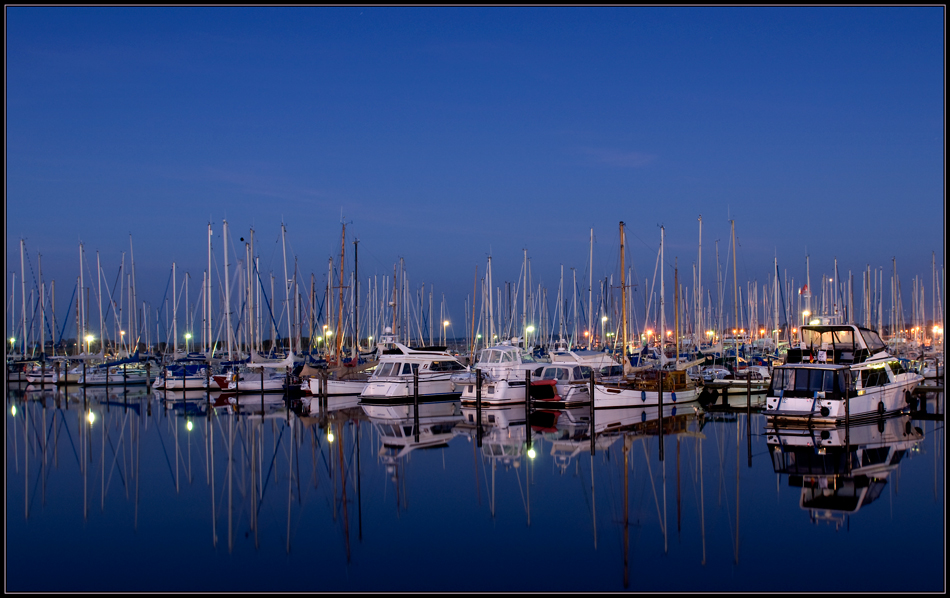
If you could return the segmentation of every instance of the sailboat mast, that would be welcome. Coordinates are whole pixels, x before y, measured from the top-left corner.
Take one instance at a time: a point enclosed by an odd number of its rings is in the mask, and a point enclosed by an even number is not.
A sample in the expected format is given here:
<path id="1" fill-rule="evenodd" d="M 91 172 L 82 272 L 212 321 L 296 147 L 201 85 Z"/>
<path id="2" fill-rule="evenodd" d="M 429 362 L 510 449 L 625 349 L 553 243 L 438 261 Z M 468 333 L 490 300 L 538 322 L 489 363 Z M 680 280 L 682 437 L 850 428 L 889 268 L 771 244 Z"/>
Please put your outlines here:
<path id="1" fill-rule="evenodd" d="M 678 258 L 676 258 L 674 270 L 674 296 L 675 300 L 674 315 L 674 322 L 675 348 L 676 353 L 675 358 L 675 362 L 677 365 L 679 361 L 680 345 L 679 347 L 680 339 L 679 327 L 680 321 L 679 311 L 680 297 L 680 290 L 678 282 Z"/>
<path id="2" fill-rule="evenodd" d="M 738 287 L 736 275 L 735 233 L 734 220 L 731 220 L 731 227 L 732 244 L 733 266 L 734 292 L 735 325 L 738 330 L 739 324 L 738 309 L 739 305 L 738 292 Z M 736 354 L 736 368 L 738 371 L 738 361 L 739 357 L 738 346 L 738 338 L 736 337 L 737 331 L 734 335 L 734 346 Z"/>
<path id="3" fill-rule="evenodd" d="M 282 240 L 283 262 L 284 271 L 283 284 L 285 291 L 285 302 L 287 317 L 287 341 L 290 346 L 290 350 L 293 351 L 292 342 L 291 321 L 291 317 L 290 313 L 291 307 L 289 299 L 289 293 L 290 291 L 288 281 L 286 251 L 286 228 L 283 222 L 281 226 L 282 232 Z"/>
<path id="4" fill-rule="evenodd" d="M 620 267 L 621 273 L 622 335 L 622 363 L 624 366 L 627 362 L 628 330 L 627 332 L 627 301 L 625 275 L 625 238 L 624 223 L 622 220 L 619 225 L 620 229 Z"/>
<path id="5" fill-rule="evenodd" d="M 591 228 L 590 235 L 590 247 L 589 270 L 589 284 L 588 321 L 587 325 L 588 335 L 588 350 L 592 349 L 592 345 L 594 336 L 592 328 L 592 313 L 593 309 L 592 298 L 592 262 L 593 240 L 593 228 Z"/>
<path id="6" fill-rule="evenodd" d="M 666 360 L 664 343 L 665 339 L 665 296 L 664 273 L 665 269 L 664 250 L 664 246 L 665 228 L 661 226 L 660 262 L 660 295 L 659 299 L 660 317 L 660 356 L 661 367 Z"/>
<path id="7" fill-rule="evenodd" d="M 336 332 L 336 355 L 338 359 L 342 360 L 342 337 L 341 330 L 342 326 L 344 275 L 345 236 L 345 223 L 342 224 L 341 247 L 341 260 L 339 266 L 340 275 L 339 290 L 339 305 Z"/>
<path id="8" fill-rule="evenodd" d="M 225 296 L 226 327 L 228 358 L 229 362 L 233 360 L 232 334 L 231 322 L 229 271 L 228 248 L 227 237 L 228 230 L 227 221 L 223 220 L 223 238 L 225 281 Z"/>
<path id="9" fill-rule="evenodd" d="M 355 353 L 354 357 L 358 362 L 359 356 L 360 345 L 359 324 L 359 289 L 358 266 L 358 240 L 354 240 L 354 270 L 353 274 L 354 298 L 354 331 L 355 343 L 354 341 Z"/>

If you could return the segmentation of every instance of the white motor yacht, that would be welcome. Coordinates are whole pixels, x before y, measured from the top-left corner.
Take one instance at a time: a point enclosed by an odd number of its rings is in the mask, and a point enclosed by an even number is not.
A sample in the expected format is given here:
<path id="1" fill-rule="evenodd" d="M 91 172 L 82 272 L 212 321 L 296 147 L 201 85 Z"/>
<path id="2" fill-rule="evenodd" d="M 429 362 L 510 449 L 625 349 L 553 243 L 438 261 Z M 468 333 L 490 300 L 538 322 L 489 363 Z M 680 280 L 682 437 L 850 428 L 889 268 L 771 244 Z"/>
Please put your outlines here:
<path id="1" fill-rule="evenodd" d="M 843 422 L 848 414 L 849 418 L 873 416 L 878 417 L 900 412 L 914 404 L 913 390 L 924 378 L 920 375 L 906 369 L 898 359 L 890 354 L 876 332 L 854 325 L 827 324 L 801 326 L 799 348 L 788 350 L 786 363 L 774 369 L 766 400 L 766 415 L 774 418 L 832 422 Z"/>
<path id="2" fill-rule="evenodd" d="M 362 404 L 412 402 L 417 391 L 420 402 L 453 401 L 459 398 L 461 390 L 452 378 L 453 374 L 466 371 L 466 367 L 461 364 L 456 357 L 443 350 L 416 350 L 395 342 L 396 348 L 382 355 L 376 368 L 359 397 Z M 414 375 L 418 375 L 418 390 L 414 385 Z"/>

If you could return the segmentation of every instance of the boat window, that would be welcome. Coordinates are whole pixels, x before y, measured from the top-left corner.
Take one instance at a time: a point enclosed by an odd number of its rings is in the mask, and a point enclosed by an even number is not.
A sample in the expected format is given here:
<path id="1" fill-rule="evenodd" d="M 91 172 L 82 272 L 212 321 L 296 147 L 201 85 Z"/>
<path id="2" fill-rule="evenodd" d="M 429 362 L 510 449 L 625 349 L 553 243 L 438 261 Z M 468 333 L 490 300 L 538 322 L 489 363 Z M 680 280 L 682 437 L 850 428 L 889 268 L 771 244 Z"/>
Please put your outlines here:
<path id="1" fill-rule="evenodd" d="M 409 374 L 410 376 L 413 372 L 418 371 L 419 363 L 404 363 L 402 369 L 402 374 L 404 375 Z"/>
<path id="2" fill-rule="evenodd" d="M 863 466 L 882 464 L 886 463 L 890 449 L 887 445 L 882 447 L 872 448 L 868 448 L 863 451 L 861 462 Z"/>
<path id="3" fill-rule="evenodd" d="M 876 331 L 865 329 L 860 329 L 861 336 L 864 338 L 864 341 L 867 346 L 869 351 L 872 355 L 884 349 L 885 345 Z"/>
<path id="4" fill-rule="evenodd" d="M 522 353 L 521 357 L 521 361 L 524 363 L 536 363 L 537 361 L 532 354 L 528 353 Z"/>
<path id="5" fill-rule="evenodd" d="M 589 366 L 579 366 L 580 370 L 580 374 L 577 379 L 582 379 L 586 380 L 589 379 L 592 371 Z"/>
<path id="6" fill-rule="evenodd" d="M 381 364 L 374 373 L 374 377 L 387 377 L 395 375 L 396 372 L 398 372 L 399 364 L 390 362 Z"/>
<path id="7" fill-rule="evenodd" d="M 430 371 L 440 371 L 440 372 L 464 370 L 464 366 L 455 361 L 434 361 L 430 367 Z"/>
<path id="8" fill-rule="evenodd" d="M 507 352 L 503 352 L 503 356 L 502 358 L 503 362 L 510 363 L 512 363 L 516 361 L 515 355 L 514 353 L 510 351 L 505 351 Z"/>
<path id="9" fill-rule="evenodd" d="M 568 380 L 568 373 L 566 369 L 562 368 L 549 367 L 545 369 L 542 378 L 546 380 Z"/>
<path id="10" fill-rule="evenodd" d="M 478 359 L 478 363 L 488 363 L 491 351 L 488 349 L 484 349 L 480 351 Z"/>
<path id="11" fill-rule="evenodd" d="M 491 350 L 487 363 L 500 363 L 502 357 L 500 351 L 496 350 Z"/>
<path id="12" fill-rule="evenodd" d="M 861 369 L 861 375 L 862 387 L 867 388 L 877 386 L 883 386 L 889 382 L 887 374 L 884 368 Z"/>
<path id="13" fill-rule="evenodd" d="M 895 376 L 900 374 L 907 373 L 908 371 L 899 360 L 886 362 L 891 371 Z"/>

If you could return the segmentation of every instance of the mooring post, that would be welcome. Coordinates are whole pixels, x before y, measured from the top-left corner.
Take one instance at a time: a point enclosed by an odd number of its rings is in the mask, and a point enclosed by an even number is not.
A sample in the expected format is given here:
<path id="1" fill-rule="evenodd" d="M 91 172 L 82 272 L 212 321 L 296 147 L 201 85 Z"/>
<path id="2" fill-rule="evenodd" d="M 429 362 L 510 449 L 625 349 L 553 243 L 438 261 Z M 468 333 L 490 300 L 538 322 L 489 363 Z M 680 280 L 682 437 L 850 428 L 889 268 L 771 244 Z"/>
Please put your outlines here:
<path id="1" fill-rule="evenodd" d="M 751 429 L 751 417 L 752 413 L 751 408 L 751 370 L 746 370 L 747 380 L 747 451 L 748 467 L 752 468 L 752 452 Z"/>
<path id="2" fill-rule="evenodd" d="M 476 433 L 477 445 L 480 449 L 482 445 L 482 437 L 483 433 L 482 422 L 482 380 L 480 368 L 475 370 L 476 376 Z"/>
<path id="3" fill-rule="evenodd" d="M 527 451 L 532 448 L 531 430 L 530 413 L 530 404 L 531 402 L 530 397 L 531 375 L 530 370 L 525 370 L 525 417 L 526 435 Z"/>
<path id="4" fill-rule="evenodd" d="M 595 402 L 594 398 L 595 392 L 595 380 L 593 368 L 590 369 L 589 385 L 590 411 L 589 421 L 590 451 L 592 457 L 595 453 Z"/>
<path id="5" fill-rule="evenodd" d="M 664 453 L 663 430 L 664 419 L 663 406 L 663 400 L 664 372 L 660 368 L 658 379 L 658 409 L 659 413 L 658 426 L 659 450 L 659 461 L 664 461 Z"/>
<path id="6" fill-rule="evenodd" d="M 413 368 L 413 389 L 414 411 L 413 417 L 414 425 L 414 436 L 415 442 L 419 442 L 419 386 L 418 381 L 419 377 L 417 369 Z"/>
<path id="7" fill-rule="evenodd" d="M 845 417 L 845 441 L 847 464 L 847 470 L 850 475 L 851 469 L 850 436 L 850 403 L 849 398 L 850 384 L 850 380 L 846 378 L 845 381 L 844 395 Z"/>

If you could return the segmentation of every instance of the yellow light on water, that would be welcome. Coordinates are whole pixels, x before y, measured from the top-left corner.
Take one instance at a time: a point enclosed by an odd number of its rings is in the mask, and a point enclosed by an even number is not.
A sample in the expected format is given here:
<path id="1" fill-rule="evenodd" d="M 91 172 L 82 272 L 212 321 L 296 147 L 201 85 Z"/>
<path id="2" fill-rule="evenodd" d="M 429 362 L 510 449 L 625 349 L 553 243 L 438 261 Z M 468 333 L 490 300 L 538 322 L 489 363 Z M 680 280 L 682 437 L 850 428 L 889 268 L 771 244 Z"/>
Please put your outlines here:
<path id="1" fill-rule="evenodd" d="M 189 432 L 192 431 L 193 428 L 193 424 L 190 420 L 186 422 L 186 428 Z"/>
<path id="2" fill-rule="evenodd" d="M 335 437 L 331 430 L 329 433 L 328 431 L 327 438 L 328 442 L 332 443 L 333 442 L 335 438 Z"/>
<path id="3" fill-rule="evenodd" d="M 530 459 L 534 459 L 536 456 L 536 451 L 532 448 L 530 448 L 527 452 L 527 454 Z"/>
<path id="4" fill-rule="evenodd" d="M 87 419 L 90 425 L 94 423 L 96 418 L 94 412 L 90 411 L 89 410 L 87 417 Z"/>
<path id="5" fill-rule="evenodd" d="M 15 417 L 17 412 L 16 405 L 12 405 L 11 408 L 11 415 Z"/>

